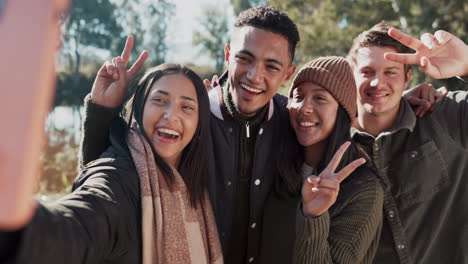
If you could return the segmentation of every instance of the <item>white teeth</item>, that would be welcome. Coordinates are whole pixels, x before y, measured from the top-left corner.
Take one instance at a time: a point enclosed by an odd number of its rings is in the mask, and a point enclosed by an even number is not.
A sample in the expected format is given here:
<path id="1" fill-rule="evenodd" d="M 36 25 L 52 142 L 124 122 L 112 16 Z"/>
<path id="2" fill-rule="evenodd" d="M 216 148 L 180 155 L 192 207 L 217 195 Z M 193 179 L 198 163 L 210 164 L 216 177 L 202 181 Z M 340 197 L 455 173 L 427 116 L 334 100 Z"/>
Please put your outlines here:
<path id="1" fill-rule="evenodd" d="M 164 133 L 176 136 L 180 136 L 180 133 L 176 131 L 170 129 L 164 128 L 158 128 L 158 131 Z"/>
<path id="2" fill-rule="evenodd" d="M 255 89 L 245 85 L 246 84 L 241 84 L 242 87 L 247 90 L 254 93 L 260 93 L 263 91 L 259 89 Z"/>
<path id="3" fill-rule="evenodd" d="M 317 126 L 318 124 L 319 123 L 311 122 L 300 122 L 300 126 L 307 127 Z"/>
<path id="4" fill-rule="evenodd" d="M 386 96 L 386 94 L 369 94 L 370 97 L 379 97 L 377 98 L 382 97 Z"/>

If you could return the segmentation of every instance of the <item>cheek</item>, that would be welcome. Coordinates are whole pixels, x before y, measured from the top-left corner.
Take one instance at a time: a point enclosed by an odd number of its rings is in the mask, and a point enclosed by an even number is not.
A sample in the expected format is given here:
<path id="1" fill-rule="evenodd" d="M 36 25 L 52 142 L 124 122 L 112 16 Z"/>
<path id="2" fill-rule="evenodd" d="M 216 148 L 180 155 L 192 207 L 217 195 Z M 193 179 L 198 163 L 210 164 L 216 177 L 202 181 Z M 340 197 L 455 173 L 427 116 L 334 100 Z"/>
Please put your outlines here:
<path id="1" fill-rule="evenodd" d="M 153 107 L 146 105 L 143 111 L 143 116 L 142 121 L 145 133 L 147 134 L 147 136 L 151 138 L 153 131 L 158 119 L 158 115 L 157 111 L 155 111 L 154 107 Z"/>
<path id="2" fill-rule="evenodd" d="M 185 122 L 185 126 L 187 134 L 190 136 L 189 141 L 191 140 L 196 131 L 198 123 L 198 115 L 194 115 L 193 117 L 186 117 Z"/>
<path id="3" fill-rule="evenodd" d="M 290 108 L 289 110 L 290 124 L 294 129 L 296 124 L 295 121 L 297 117 L 297 110 L 293 108 Z"/>
<path id="4" fill-rule="evenodd" d="M 330 107 L 323 112 L 324 113 L 323 118 L 324 116 L 324 123 L 326 124 L 325 126 L 327 130 L 327 137 L 329 136 L 334 127 L 336 122 L 338 106 L 334 107 Z"/>

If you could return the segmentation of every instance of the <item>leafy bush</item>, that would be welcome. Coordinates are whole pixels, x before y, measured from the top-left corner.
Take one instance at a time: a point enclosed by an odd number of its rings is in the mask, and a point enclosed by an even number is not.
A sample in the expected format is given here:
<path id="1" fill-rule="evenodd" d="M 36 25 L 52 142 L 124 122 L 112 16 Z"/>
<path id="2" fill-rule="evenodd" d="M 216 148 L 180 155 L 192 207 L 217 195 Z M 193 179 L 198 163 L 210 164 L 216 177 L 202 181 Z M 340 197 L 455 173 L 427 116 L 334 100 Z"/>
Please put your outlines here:
<path id="1" fill-rule="evenodd" d="M 39 193 L 44 194 L 70 192 L 72 183 L 78 172 L 78 156 L 79 140 L 73 132 L 69 129 L 58 129 L 50 126 L 47 130 L 48 136 L 44 152 L 41 157 L 42 166 L 41 169 L 41 175 L 42 175 L 39 186 Z"/>

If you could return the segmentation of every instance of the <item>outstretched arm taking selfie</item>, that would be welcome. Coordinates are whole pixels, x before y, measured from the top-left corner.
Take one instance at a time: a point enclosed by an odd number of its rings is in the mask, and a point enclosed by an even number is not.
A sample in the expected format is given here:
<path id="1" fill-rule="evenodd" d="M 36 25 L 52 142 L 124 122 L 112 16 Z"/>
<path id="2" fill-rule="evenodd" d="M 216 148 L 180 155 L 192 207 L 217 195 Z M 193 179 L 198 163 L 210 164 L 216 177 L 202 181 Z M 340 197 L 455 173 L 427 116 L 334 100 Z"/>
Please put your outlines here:
<path id="1" fill-rule="evenodd" d="M 69 0 L 43 0 L 37 1 L 15 0 L 13 1 L 2 1 L 0 20 L 0 56 L 4 62 L 0 66 L 0 75 L 2 79 L 2 91 L 4 99 L 0 105 L 0 122 L 2 123 L 0 153 L 0 230 L 16 230 L 26 224 L 31 218 L 34 212 L 35 204 L 32 198 L 37 187 L 41 148 L 45 138 L 44 131 L 45 120 L 52 103 L 52 98 L 55 85 L 54 72 L 54 54 L 57 49 L 60 37 L 59 17 L 67 10 Z"/>

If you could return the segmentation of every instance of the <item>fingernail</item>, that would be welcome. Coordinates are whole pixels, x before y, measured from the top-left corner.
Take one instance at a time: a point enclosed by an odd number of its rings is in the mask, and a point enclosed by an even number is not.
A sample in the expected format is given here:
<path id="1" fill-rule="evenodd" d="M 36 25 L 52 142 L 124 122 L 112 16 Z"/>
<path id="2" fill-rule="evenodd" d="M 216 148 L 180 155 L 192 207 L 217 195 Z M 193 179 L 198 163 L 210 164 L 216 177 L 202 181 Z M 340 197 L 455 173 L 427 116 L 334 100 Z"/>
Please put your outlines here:
<path id="1" fill-rule="evenodd" d="M 433 44 L 431 43 L 427 43 L 427 46 L 426 47 L 430 50 L 434 49 L 433 48 Z"/>
<path id="2" fill-rule="evenodd" d="M 312 192 L 317 192 L 320 190 L 316 187 L 312 187 L 311 191 L 312 189 Z"/>
<path id="3" fill-rule="evenodd" d="M 442 44 L 444 41 L 443 37 L 441 35 L 437 35 L 435 36 L 439 43 L 440 44 Z"/>

